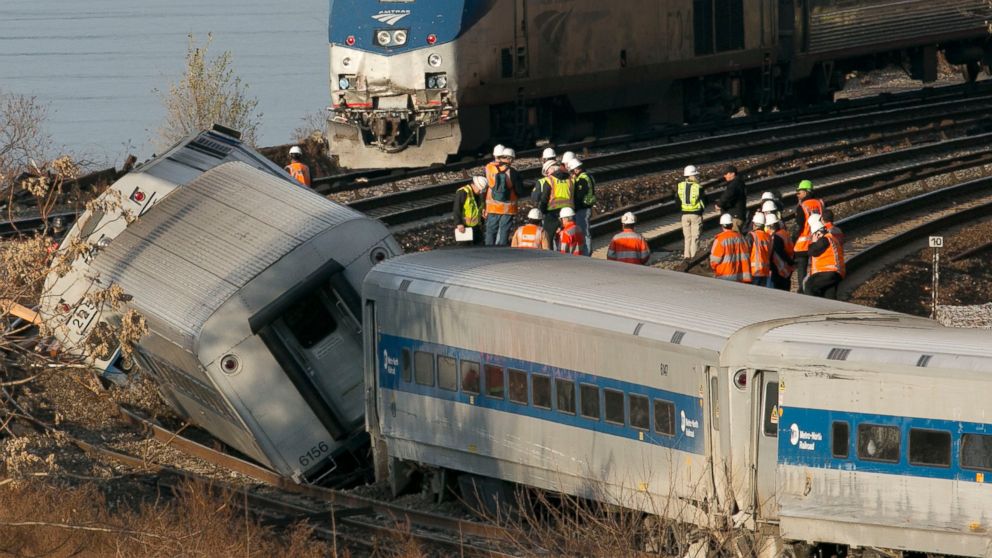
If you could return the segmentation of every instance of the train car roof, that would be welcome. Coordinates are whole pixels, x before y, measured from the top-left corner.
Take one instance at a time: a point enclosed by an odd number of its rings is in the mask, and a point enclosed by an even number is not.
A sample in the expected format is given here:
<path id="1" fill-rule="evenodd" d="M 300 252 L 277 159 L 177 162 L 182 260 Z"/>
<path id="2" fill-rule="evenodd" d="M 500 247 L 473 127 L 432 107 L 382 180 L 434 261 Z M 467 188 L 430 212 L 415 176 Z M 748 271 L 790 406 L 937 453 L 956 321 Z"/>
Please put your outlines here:
<path id="1" fill-rule="evenodd" d="M 513 307 L 536 316 L 588 324 L 670 342 L 677 338 L 682 345 L 721 350 L 729 337 L 745 327 L 763 322 L 803 316 L 848 314 L 901 315 L 842 302 L 809 297 L 670 271 L 540 251 L 478 248 L 474 249 L 446 249 L 397 257 L 374 267 L 366 279 L 366 287 L 379 287 L 503 308 Z"/>
<path id="2" fill-rule="evenodd" d="M 99 272 L 101 283 L 117 282 L 127 293 L 135 294 L 134 306 L 159 327 L 166 326 L 192 340 L 215 310 L 249 281 L 286 254 L 323 231 L 350 220 L 366 218 L 361 213 L 328 201 L 323 196 L 238 161 L 222 164 L 204 172 L 184 186 L 170 193 L 125 230 L 93 259 L 92 268 Z"/>

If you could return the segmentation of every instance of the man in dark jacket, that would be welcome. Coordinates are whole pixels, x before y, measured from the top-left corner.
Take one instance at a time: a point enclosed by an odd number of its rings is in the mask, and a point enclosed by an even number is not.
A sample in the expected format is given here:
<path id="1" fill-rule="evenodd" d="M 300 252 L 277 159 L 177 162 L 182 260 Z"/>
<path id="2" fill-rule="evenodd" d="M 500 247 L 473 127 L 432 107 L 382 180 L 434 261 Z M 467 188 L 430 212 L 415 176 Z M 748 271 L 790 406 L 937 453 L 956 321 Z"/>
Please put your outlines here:
<path id="1" fill-rule="evenodd" d="M 724 169 L 724 177 L 726 184 L 724 192 L 716 203 L 716 208 L 718 212 L 730 214 L 733 220 L 733 230 L 740 233 L 744 222 L 746 214 L 746 202 L 747 198 L 746 185 L 742 178 L 738 176 L 736 166 L 730 165 Z"/>

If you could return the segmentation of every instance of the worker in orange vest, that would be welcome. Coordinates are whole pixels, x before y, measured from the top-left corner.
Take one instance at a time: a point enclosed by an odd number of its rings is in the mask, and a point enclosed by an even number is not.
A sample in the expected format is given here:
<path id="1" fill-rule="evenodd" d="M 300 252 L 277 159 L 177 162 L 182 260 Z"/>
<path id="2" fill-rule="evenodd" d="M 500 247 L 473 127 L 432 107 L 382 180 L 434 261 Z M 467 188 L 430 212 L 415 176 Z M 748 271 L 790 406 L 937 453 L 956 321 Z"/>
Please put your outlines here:
<path id="1" fill-rule="evenodd" d="M 787 291 L 791 291 L 791 277 L 794 270 L 794 246 L 790 235 L 783 227 L 782 222 L 774 211 L 765 214 L 766 230 L 772 238 L 771 261 L 772 272 L 770 278 L 772 285 L 775 289 Z"/>
<path id="2" fill-rule="evenodd" d="M 290 148 L 289 154 L 291 161 L 284 169 L 288 173 L 297 181 L 306 186 L 311 186 L 311 180 L 309 167 L 301 161 L 303 153 L 299 146 L 294 146 Z"/>
<path id="3" fill-rule="evenodd" d="M 508 246 L 510 242 L 510 227 L 518 209 L 517 201 L 523 190 L 523 184 L 518 172 L 511 166 L 516 155 L 513 149 L 504 147 L 497 160 L 485 167 L 488 184 L 486 200 L 486 226 L 485 245 L 490 246 Z"/>
<path id="4" fill-rule="evenodd" d="M 802 180 L 797 187 L 796 193 L 798 204 L 796 211 L 796 225 L 793 232 L 795 254 L 794 255 L 799 283 L 798 292 L 803 293 L 803 283 L 807 274 L 809 261 L 808 248 L 810 237 L 810 232 L 808 224 L 808 220 L 812 214 L 822 214 L 825 210 L 825 204 L 813 194 L 813 183 L 809 180 Z"/>
<path id="5" fill-rule="evenodd" d="M 564 207 L 559 212 L 559 218 L 561 221 L 561 226 L 556 236 L 555 249 L 562 253 L 580 256 L 588 256 L 589 254 L 586 248 L 585 240 L 582 232 L 575 222 L 575 212 L 573 208 L 569 207 Z"/>
<path id="6" fill-rule="evenodd" d="M 808 250 L 810 258 L 810 274 L 804 282 L 804 293 L 813 296 L 836 299 L 838 285 L 846 274 L 846 268 L 842 244 L 833 234 L 826 229 L 822 220 L 819 215 L 812 215 L 808 222 L 811 234 Z"/>
<path id="7" fill-rule="evenodd" d="M 622 231 L 613 237 L 609 245 L 607 255 L 608 260 L 641 265 L 646 265 L 651 255 L 651 251 L 644 237 L 633 229 L 637 217 L 631 212 L 627 212 L 621 216 Z"/>
<path id="8" fill-rule="evenodd" d="M 753 217 L 752 222 L 753 230 L 749 231 L 746 240 L 750 248 L 749 255 L 750 270 L 753 284 L 765 287 L 773 287 L 771 280 L 771 253 L 773 241 L 770 234 L 765 231 L 766 218 L 764 213 L 758 211 Z"/>
<path id="9" fill-rule="evenodd" d="M 543 219 L 543 215 L 538 208 L 534 208 L 529 211 L 527 218 L 527 223 L 517 228 L 512 238 L 511 246 L 515 248 L 550 250 L 550 245 L 547 236 L 542 226 Z"/>
<path id="10" fill-rule="evenodd" d="M 734 224 L 732 214 L 724 213 L 720 219 L 720 224 L 723 229 L 716 237 L 713 244 L 710 257 L 710 266 L 714 273 L 714 278 L 745 283 L 751 283 L 749 256 L 749 251 L 746 241 L 740 233 L 733 230 Z"/>

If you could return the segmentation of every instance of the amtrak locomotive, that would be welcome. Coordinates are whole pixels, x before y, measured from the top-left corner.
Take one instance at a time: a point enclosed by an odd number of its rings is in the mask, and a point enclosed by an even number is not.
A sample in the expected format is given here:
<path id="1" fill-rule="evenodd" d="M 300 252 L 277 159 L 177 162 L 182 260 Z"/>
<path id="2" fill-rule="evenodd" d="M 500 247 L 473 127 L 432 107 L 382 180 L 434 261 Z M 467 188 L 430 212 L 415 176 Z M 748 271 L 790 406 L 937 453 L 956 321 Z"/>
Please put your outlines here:
<path id="1" fill-rule="evenodd" d="M 507 482 L 598 500 L 707 527 L 737 526 L 760 535 L 762 556 L 805 556 L 820 542 L 847 546 L 850 555 L 872 548 L 951 555 L 990 556 L 992 546 L 992 332 L 944 328 L 929 320 L 838 302 L 626 264 L 533 251 L 491 249 L 429 252 L 398 257 L 372 269 L 365 281 L 367 419 L 380 478 L 402 491 L 417 469 L 429 478 L 485 479 L 458 485 L 481 487 Z"/>
<path id="2" fill-rule="evenodd" d="M 331 105 L 328 132 L 331 150 L 346 168 L 411 167 L 444 162 L 449 155 L 497 140 L 522 145 L 542 138 L 567 139 L 592 134 L 617 133 L 653 123 L 689 121 L 731 113 L 744 106 L 752 111 L 829 99 L 852 69 L 865 69 L 890 63 L 902 64 L 915 79 L 936 80 L 938 49 L 953 63 L 966 65 L 971 79 L 991 57 L 986 24 L 992 12 L 986 0 L 630 0 L 608 4 L 598 0 L 330 0 L 329 40 Z"/>

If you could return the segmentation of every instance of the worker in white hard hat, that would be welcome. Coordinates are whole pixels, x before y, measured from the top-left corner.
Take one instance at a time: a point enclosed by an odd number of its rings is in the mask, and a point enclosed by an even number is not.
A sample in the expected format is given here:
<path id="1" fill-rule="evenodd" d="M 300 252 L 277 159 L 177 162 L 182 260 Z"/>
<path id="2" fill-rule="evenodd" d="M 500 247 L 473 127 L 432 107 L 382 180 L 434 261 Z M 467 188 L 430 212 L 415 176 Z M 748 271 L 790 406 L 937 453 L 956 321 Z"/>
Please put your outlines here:
<path id="1" fill-rule="evenodd" d="M 546 250 L 550 250 L 550 244 L 547 236 L 543 228 L 543 215 L 538 208 L 532 208 L 527 215 L 527 222 L 516 229 L 512 238 L 511 246 L 515 248 Z"/>
<path id="2" fill-rule="evenodd" d="M 764 207 L 770 201 L 775 205 L 777 214 L 781 217 L 781 212 L 783 208 L 782 202 L 775 192 L 767 191 L 762 193 L 761 201 L 763 205 L 761 206 Z"/>
<path id="3" fill-rule="evenodd" d="M 771 269 L 770 280 L 773 287 L 778 290 L 791 291 L 791 278 L 794 271 L 794 253 L 793 242 L 790 234 L 784 227 L 782 221 L 777 214 L 773 211 L 765 214 L 765 230 L 770 234 L 772 241 L 771 258 Z"/>
<path id="4" fill-rule="evenodd" d="M 731 281 L 746 283 L 751 283 L 749 255 L 749 249 L 745 240 L 741 234 L 733 229 L 733 215 L 724 212 L 720 219 L 720 224 L 723 229 L 714 240 L 710 256 L 710 266 L 716 278 Z"/>
<path id="5" fill-rule="evenodd" d="M 819 214 L 812 214 L 808 219 L 807 224 L 811 234 L 808 249 L 808 253 L 810 260 L 810 272 L 804 281 L 803 292 L 808 295 L 832 299 L 836 299 L 837 293 L 837 287 L 846 274 L 846 266 L 844 253 L 841 241 L 828 230 Z"/>
<path id="6" fill-rule="evenodd" d="M 607 256 L 608 260 L 641 265 L 646 265 L 651 255 L 649 246 L 643 236 L 635 231 L 636 217 L 632 212 L 627 212 L 621 216 L 622 231 L 613 237 L 609 245 Z"/>
<path id="7" fill-rule="evenodd" d="M 677 201 L 680 205 L 682 215 L 681 219 L 684 242 L 683 259 L 694 258 L 699 248 L 699 241 L 702 224 L 702 218 L 706 203 L 705 194 L 698 178 L 699 172 L 695 165 L 687 165 L 683 172 L 684 180 L 677 185 L 675 194 Z"/>
<path id="8" fill-rule="evenodd" d="M 575 187 L 574 181 L 568 173 L 562 169 L 560 165 L 552 161 L 548 161 L 542 168 L 544 176 L 538 183 L 540 194 L 537 205 L 544 215 L 544 230 L 549 236 L 549 243 L 554 244 L 558 227 L 559 213 L 564 207 L 573 210 L 573 222 L 575 205 L 574 199 Z"/>
<path id="9" fill-rule="evenodd" d="M 576 223 L 582 229 L 587 246 L 587 252 L 591 253 L 592 249 L 590 227 L 591 212 L 596 202 L 595 187 L 595 181 L 586 171 L 582 161 L 576 157 L 566 162 L 566 168 L 570 178 L 574 183 L 574 206 L 576 213 Z"/>
<path id="10" fill-rule="evenodd" d="M 558 214 L 561 222 L 561 226 L 557 233 L 554 247 L 558 252 L 580 256 L 588 256 L 582 232 L 574 222 L 575 212 L 571 207 L 565 207 L 560 209 Z"/>
<path id="11" fill-rule="evenodd" d="M 502 154 L 505 148 L 502 144 L 498 144 L 494 147 L 492 152 L 494 161 L 498 161 Z"/>
<path id="12" fill-rule="evenodd" d="M 542 158 L 542 163 L 549 161 L 557 161 L 557 155 L 554 149 L 550 147 L 543 149 L 541 160 Z"/>
<path id="13" fill-rule="evenodd" d="M 487 191 L 485 209 L 486 220 L 485 237 L 485 245 L 490 246 L 509 246 L 512 221 L 518 210 L 517 200 L 523 193 L 523 183 L 518 173 L 512 166 L 515 156 L 515 150 L 504 146 L 499 153 L 496 161 L 486 166 Z"/>
<path id="14" fill-rule="evenodd" d="M 781 220 L 781 209 L 774 200 L 764 200 L 760 208 L 760 212 L 765 213 L 766 217 L 770 214 L 775 214 Z"/>
<path id="15" fill-rule="evenodd" d="M 290 163 L 284 169 L 288 173 L 297 181 L 306 186 L 311 186 L 311 177 L 309 167 L 302 162 L 303 150 L 298 146 L 292 146 L 289 151 Z"/>
<path id="16" fill-rule="evenodd" d="M 751 284 L 766 287 L 771 287 L 771 253 L 773 242 L 772 235 L 765 230 L 766 220 L 765 214 L 761 212 L 756 212 L 752 220 L 752 230 L 744 237 L 749 247 L 749 260 L 752 279 Z"/>
<path id="17" fill-rule="evenodd" d="M 488 184 L 486 178 L 481 176 L 474 176 L 471 181 L 456 190 L 453 205 L 453 217 L 456 233 L 456 242 L 460 245 L 482 245 L 483 239 L 481 202 Z"/>
<path id="18" fill-rule="evenodd" d="M 563 170 L 568 170 L 564 167 L 568 164 L 567 163 L 576 157 L 575 153 L 571 151 L 566 151 L 561 158 L 561 163 Z"/>

